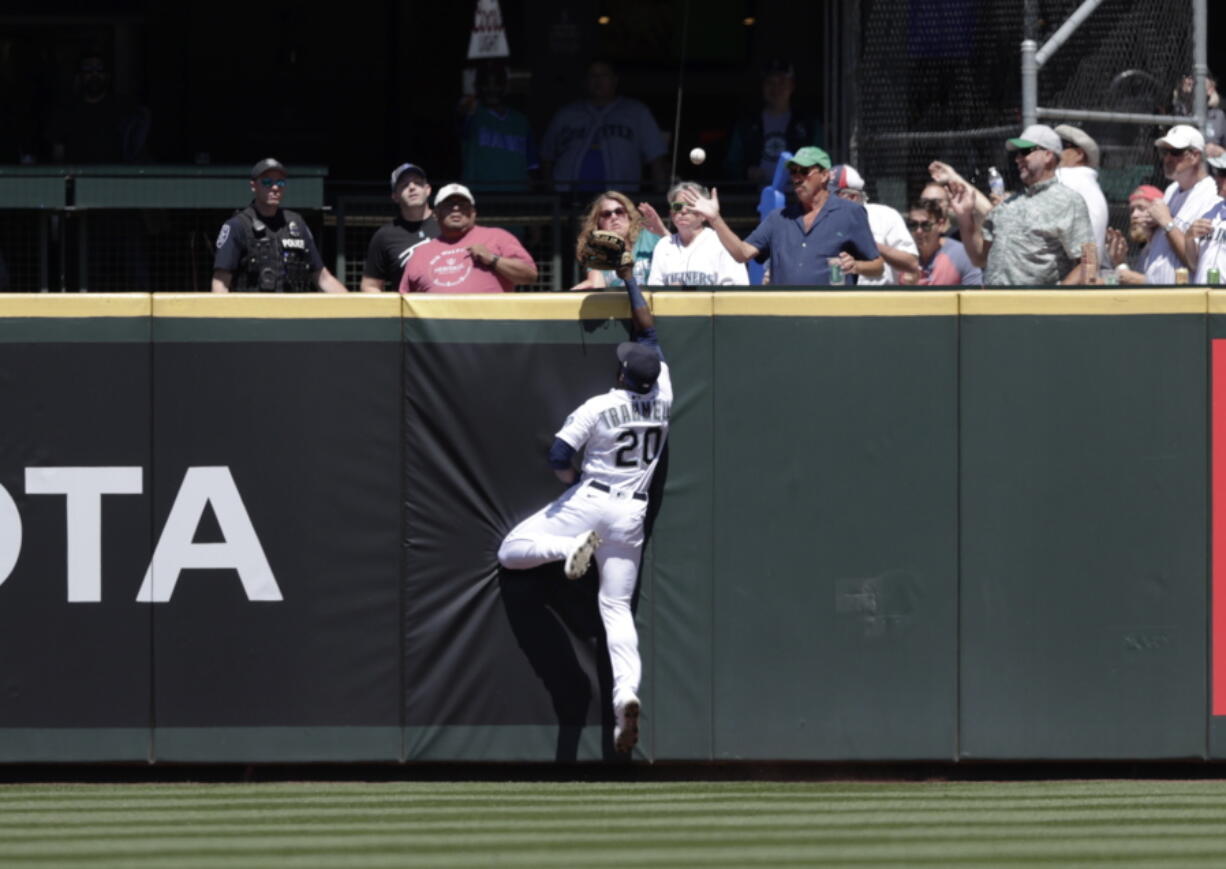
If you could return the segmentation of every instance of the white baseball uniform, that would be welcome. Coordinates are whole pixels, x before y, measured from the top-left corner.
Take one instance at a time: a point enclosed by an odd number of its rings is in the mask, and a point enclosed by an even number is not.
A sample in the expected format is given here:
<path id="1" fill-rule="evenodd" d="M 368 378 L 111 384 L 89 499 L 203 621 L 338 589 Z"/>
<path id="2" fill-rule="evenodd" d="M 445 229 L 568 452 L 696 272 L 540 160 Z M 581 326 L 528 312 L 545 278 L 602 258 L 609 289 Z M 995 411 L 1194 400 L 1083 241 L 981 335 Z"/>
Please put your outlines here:
<path id="1" fill-rule="evenodd" d="M 645 395 L 616 387 L 585 402 L 569 416 L 556 436 L 576 450 L 584 449 L 581 479 L 551 503 L 517 525 L 504 539 L 497 557 L 506 568 L 525 569 L 565 559 L 575 543 L 575 536 L 593 529 L 603 541 L 595 554 L 600 580 L 599 604 L 612 664 L 614 708 L 630 696 L 637 696 L 641 675 L 636 628 L 631 608 L 643 543 L 648 489 L 666 440 L 673 394 L 668 366 L 662 360 L 656 385 Z"/>

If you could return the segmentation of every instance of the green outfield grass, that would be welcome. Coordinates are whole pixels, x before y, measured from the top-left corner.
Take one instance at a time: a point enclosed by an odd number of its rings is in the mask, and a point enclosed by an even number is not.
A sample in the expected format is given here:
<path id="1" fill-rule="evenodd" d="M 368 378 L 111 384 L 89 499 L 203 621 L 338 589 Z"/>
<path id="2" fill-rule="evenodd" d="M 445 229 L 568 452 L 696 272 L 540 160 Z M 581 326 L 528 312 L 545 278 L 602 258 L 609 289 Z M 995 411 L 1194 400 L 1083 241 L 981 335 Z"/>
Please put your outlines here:
<path id="1" fill-rule="evenodd" d="M 253 867 L 566 866 L 570 867 L 723 866 L 1102 865 L 1226 866 L 1226 783 L 1214 781 L 1111 781 L 843 783 L 354 783 L 47 785 L 0 785 L 0 866 L 162 867 L 170 869 L 211 866 Z"/>

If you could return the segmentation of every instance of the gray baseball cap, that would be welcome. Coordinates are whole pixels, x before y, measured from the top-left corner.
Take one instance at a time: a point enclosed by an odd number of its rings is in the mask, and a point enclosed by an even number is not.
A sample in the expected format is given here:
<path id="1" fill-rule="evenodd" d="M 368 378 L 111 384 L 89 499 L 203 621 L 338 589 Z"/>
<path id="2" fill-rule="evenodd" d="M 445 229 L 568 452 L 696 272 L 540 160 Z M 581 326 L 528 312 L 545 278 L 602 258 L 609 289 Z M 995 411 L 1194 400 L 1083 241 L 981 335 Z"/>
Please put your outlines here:
<path id="1" fill-rule="evenodd" d="M 1045 149 L 1059 155 L 1063 150 L 1060 137 L 1049 125 L 1035 124 L 1024 129 L 1020 137 L 1009 139 L 1006 143 L 1007 150 L 1011 151 L 1036 147 Z"/>
<path id="2" fill-rule="evenodd" d="M 1079 148 L 1084 152 L 1088 166 L 1097 169 L 1100 164 L 1100 154 L 1099 147 L 1094 139 L 1081 128 L 1070 125 L 1059 125 L 1054 128 L 1054 132 L 1063 140 Z"/>
<path id="3" fill-rule="evenodd" d="M 274 158 L 268 157 L 256 163 L 251 170 L 251 178 L 255 179 L 266 172 L 274 170 L 278 170 L 288 175 L 288 172 L 280 162 Z"/>

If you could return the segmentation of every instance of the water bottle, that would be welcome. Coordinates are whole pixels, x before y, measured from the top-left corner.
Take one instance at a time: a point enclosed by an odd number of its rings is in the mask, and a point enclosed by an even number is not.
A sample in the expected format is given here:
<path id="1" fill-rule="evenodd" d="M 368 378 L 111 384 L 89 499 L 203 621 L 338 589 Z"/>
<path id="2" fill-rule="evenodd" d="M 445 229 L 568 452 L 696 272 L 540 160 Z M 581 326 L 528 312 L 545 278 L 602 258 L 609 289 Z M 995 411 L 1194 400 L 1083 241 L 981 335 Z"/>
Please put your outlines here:
<path id="1" fill-rule="evenodd" d="M 994 165 L 988 168 L 988 182 L 990 191 L 992 195 L 1003 195 L 1005 189 L 1004 180 Z"/>

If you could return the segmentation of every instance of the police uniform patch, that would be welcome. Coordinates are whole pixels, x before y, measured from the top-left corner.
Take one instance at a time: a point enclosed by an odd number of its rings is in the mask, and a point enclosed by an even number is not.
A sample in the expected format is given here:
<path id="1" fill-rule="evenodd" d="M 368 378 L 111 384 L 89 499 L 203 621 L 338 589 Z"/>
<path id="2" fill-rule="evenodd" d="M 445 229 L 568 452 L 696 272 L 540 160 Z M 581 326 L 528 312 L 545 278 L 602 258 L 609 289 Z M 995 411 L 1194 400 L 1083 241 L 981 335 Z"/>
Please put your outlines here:
<path id="1" fill-rule="evenodd" d="M 227 221 L 221 228 L 216 243 L 216 248 L 221 249 L 228 239 L 230 235 L 231 229 L 230 225 Z"/>
<path id="2" fill-rule="evenodd" d="M 290 235 L 296 237 L 300 235 L 300 232 L 298 227 L 296 221 L 290 221 L 288 224 L 288 231 Z"/>

